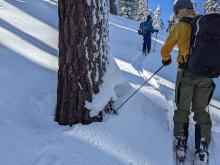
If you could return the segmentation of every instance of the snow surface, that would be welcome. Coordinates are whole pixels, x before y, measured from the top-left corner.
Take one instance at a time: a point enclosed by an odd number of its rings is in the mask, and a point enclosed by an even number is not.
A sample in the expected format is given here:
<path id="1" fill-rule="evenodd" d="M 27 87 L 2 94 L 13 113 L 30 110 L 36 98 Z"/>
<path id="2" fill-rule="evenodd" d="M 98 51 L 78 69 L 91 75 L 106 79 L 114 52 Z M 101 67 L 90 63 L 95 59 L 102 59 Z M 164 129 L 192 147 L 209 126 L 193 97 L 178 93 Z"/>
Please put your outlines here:
<path id="1" fill-rule="evenodd" d="M 174 59 L 177 52 L 173 51 L 173 62 L 171 66 L 164 68 L 129 101 L 119 111 L 119 115 L 110 117 L 106 121 L 85 126 L 79 124 L 72 127 L 59 126 L 53 119 L 56 102 L 57 72 L 58 66 L 58 50 L 57 46 L 58 34 L 58 21 L 56 0 L 1 0 L 0 5 L 0 47 L 0 92 L 0 161 L 0 165 L 86 165 L 90 164 L 99 165 L 174 165 L 172 146 L 173 142 L 172 129 L 173 125 L 172 118 L 175 107 L 174 101 L 174 84 L 176 72 L 176 63 Z M 137 33 L 138 23 L 115 16 L 110 16 L 110 44 L 112 57 L 108 66 L 108 70 L 104 78 L 104 83 L 101 88 L 101 93 L 95 96 L 93 102 L 86 105 L 95 113 L 104 106 L 111 96 L 116 102 L 116 106 L 120 105 L 129 95 L 142 85 L 147 78 L 161 66 L 161 61 L 159 53 L 160 48 L 167 35 L 164 31 L 159 33 L 155 49 L 146 57 L 141 54 L 142 38 Z M 213 123 L 212 133 L 213 137 L 210 147 L 210 165 L 220 165 L 220 159 L 220 104 L 219 79 L 216 79 L 217 87 L 212 105 L 209 109 Z M 194 146 L 193 137 L 193 122 L 191 118 L 190 128 L 191 132 L 189 143 L 189 158 L 191 160 Z"/>

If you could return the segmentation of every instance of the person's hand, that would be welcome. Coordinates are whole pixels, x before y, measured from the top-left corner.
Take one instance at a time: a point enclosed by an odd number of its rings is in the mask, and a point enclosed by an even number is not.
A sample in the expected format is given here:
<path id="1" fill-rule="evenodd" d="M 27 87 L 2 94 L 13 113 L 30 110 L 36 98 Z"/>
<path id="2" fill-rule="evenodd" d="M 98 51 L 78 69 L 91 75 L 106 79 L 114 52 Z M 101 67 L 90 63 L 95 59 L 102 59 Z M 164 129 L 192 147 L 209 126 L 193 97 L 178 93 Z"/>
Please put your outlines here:
<path id="1" fill-rule="evenodd" d="M 158 31 L 160 30 L 156 30 L 156 33 L 160 32 Z"/>
<path id="2" fill-rule="evenodd" d="M 172 62 L 171 57 L 170 59 L 166 61 L 162 60 L 162 64 L 165 66 L 167 66 Z"/>

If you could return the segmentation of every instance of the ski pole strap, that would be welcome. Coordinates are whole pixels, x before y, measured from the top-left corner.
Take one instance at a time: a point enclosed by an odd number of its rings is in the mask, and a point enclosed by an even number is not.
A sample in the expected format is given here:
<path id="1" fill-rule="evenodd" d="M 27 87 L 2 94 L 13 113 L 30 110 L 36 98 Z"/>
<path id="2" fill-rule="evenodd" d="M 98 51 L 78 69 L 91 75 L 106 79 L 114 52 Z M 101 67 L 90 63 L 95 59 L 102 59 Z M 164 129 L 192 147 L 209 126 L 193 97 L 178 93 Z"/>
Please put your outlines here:
<path id="1" fill-rule="evenodd" d="M 115 109 L 116 112 L 126 103 L 141 89 L 146 83 L 160 71 L 164 66 L 163 64 L 152 76 L 148 79 L 134 92 L 120 105 L 117 109 Z"/>

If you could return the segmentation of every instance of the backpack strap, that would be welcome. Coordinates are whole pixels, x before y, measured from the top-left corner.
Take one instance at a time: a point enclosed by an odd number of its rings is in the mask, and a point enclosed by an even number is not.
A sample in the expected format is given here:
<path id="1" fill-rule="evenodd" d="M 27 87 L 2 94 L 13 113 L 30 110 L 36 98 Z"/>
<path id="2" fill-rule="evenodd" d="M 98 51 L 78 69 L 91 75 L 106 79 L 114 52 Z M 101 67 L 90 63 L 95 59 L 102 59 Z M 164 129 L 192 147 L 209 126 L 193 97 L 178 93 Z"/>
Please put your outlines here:
<path id="1" fill-rule="evenodd" d="M 183 58 L 183 64 L 179 64 L 179 67 L 184 70 L 186 70 L 188 65 L 189 57 L 192 51 L 194 42 L 195 40 L 195 35 L 197 31 L 197 20 L 204 15 L 199 15 L 193 18 L 189 17 L 184 17 L 178 22 L 185 22 L 191 25 L 192 31 L 191 30 L 190 42 L 190 46 L 189 55 L 187 59 L 187 60 L 186 62 Z"/>
<path id="2" fill-rule="evenodd" d="M 190 48 L 191 50 L 193 43 L 194 45 L 195 35 L 196 33 L 198 28 L 197 25 L 197 20 L 204 15 L 199 15 L 193 18 L 189 17 L 184 17 L 179 21 L 181 22 L 185 22 L 191 25 L 192 30 L 191 34 L 190 43 Z"/>

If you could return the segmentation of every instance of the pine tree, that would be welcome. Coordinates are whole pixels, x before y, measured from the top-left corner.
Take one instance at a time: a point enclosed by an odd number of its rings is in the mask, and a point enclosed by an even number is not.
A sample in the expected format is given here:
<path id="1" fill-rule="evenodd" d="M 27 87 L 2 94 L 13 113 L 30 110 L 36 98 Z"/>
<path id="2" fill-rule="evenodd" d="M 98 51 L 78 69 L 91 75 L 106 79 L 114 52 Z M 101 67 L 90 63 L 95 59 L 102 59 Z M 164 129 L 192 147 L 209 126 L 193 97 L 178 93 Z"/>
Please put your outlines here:
<path id="1" fill-rule="evenodd" d="M 134 20 L 138 21 L 139 19 L 137 12 L 139 8 L 139 0 L 133 0 L 133 4 L 132 7 L 133 15 L 132 13 L 133 20 Z"/>
<path id="2" fill-rule="evenodd" d="M 121 16 L 125 18 L 132 19 L 130 20 L 142 21 L 146 20 L 147 16 L 151 13 L 150 12 L 148 9 L 148 0 L 118 0 L 119 14 Z"/>
<path id="3" fill-rule="evenodd" d="M 119 15 L 122 17 L 129 19 L 133 19 L 132 13 L 133 15 L 132 7 L 133 9 L 132 4 L 133 6 L 133 0 L 118 0 L 118 4 L 120 9 L 119 10 Z"/>
<path id="4" fill-rule="evenodd" d="M 114 0 L 109 0 L 110 13 L 116 15 L 117 15 L 117 10 L 116 1 Z"/>
<path id="5" fill-rule="evenodd" d="M 215 13 L 217 8 L 219 8 L 220 5 L 219 4 L 218 0 L 205 0 L 204 2 L 204 6 L 205 14 Z"/>
<path id="6" fill-rule="evenodd" d="M 147 1 L 145 0 L 134 0 L 133 7 L 133 19 L 137 21 L 143 21 L 147 19 L 147 17 L 150 13 L 149 9 L 148 8 L 148 0 Z"/>
<path id="7" fill-rule="evenodd" d="M 159 30 L 164 29 L 164 24 L 161 18 L 161 9 L 159 4 L 158 4 L 156 9 L 153 14 L 153 26 L 154 28 Z"/>
<path id="8" fill-rule="evenodd" d="M 78 123 L 82 123 L 87 124 L 93 121 L 90 115 L 90 110 L 85 107 L 85 102 L 87 101 L 91 102 L 93 95 L 99 93 L 99 88 L 103 81 L 102 79 L 104 75 L 106 68 L 108 49 L 107 43 L 108 37 L 108 14 L 109 8 L 107 0 L 84 0 L 80 1 L 72 0 L 59 0 L 58 4 L 59 18 L 59 64 L 58 77 L 57 98 L 57 102 L 55 119 L 59 124 L 66 125 L 72 125 Z"/>
<path id="9" fill-rule="evenodd" d="M 151 13 L 150 12 L 148 8 L 148 0 L 147 1 L 145 0 L 136 0 L 133 7 L 134 7 L 133 12 L 134 10 L 134 20 L 138 21 L 142 21 L 146 20 L 147 16 Z"/>
<path id="10" fill-rule="evenodd" d="M 166 31 L 169 32 L 171 31 L 172 27 L 177 21 L 176 17 L 175 17 L 174 13 L 172 13 L 168 21 L 168 26 Z M 175 3 L 179 0 L 174 0 L 174 6 L 175 4 Z"/>
<path id="11" fill-rule="evenodd" d="M 195 12 L 197 9 L 196 0 L 191 0 L 191 1 L 193 4 Z"/>
<path id="12" fill-rule="evenodd" d="M 170 17 L 169 21 L 168 22 L 168 26 L 166 32 L 170 32 L 172 28 L 172 27 L 177 21 L 174 15 L 174 12 Z"/>

